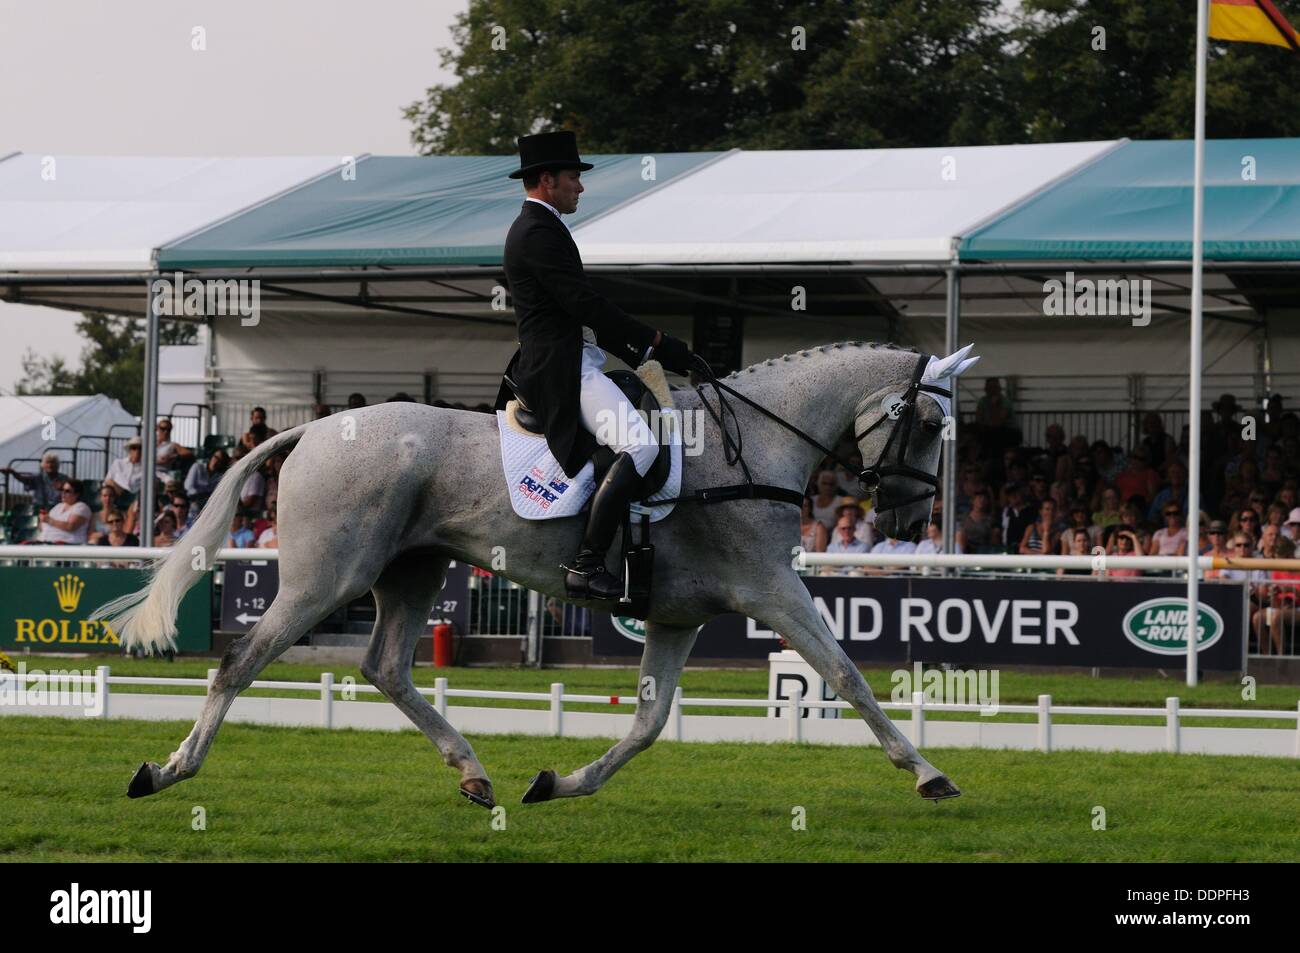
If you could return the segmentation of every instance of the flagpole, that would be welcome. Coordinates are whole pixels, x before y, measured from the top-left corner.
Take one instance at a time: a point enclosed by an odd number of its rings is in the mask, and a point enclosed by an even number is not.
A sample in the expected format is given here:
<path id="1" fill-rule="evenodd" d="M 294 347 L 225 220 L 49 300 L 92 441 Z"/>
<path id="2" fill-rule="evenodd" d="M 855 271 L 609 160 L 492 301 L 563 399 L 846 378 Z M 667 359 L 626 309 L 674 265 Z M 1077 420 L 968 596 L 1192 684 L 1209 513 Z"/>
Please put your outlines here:
<path id="1" fill-rule="evenodd" d="M 1198 620 L 1200 479 L 1201 471 L 1201 406 L 1203 274 L 1203 197 L 1208 15 L 1209 0 L 1198 0 L 1196 55 L 1192 265 L 1189 377 L 1189 502 L 1188 525 L 1187 630 L 1186 685 L 1194 688 L 1198 683 L 1197 649 Z"/>

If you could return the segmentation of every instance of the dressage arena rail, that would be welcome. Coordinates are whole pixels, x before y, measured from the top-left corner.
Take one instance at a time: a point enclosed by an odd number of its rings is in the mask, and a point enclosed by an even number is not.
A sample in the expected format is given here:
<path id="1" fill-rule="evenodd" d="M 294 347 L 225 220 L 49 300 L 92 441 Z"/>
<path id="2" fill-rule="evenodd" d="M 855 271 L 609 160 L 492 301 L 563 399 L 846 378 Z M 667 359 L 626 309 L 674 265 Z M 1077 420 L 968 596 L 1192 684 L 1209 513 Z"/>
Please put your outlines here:
<path id="1" fill-rule="evenodd" d="M 998 705 L 997 714 L 1035 715 L 1033 723 L 927 719 L 928 712 L 981 712 L 980 704 L 927 703 L 923 692 L 912 692 L 911 703 L 881 703 L 884 710 L 911 712 L 905 731 L 916 746 L 1035 750 L 1093 750 L 1300 757 L 1300 704 L 1296 710 L 1184 709 L 1178 697 L 1167 698 L 1165 708 L 1054 706 L 1050 695 L 1038 695 L 1037 705 Z M 204 695 L 110 693 L 110 685 L 209 689 L 217 670 L 210 668 L 207 679 L 111 675 L 109 666 L 99 666 L 93 675 L 67 672 L 0 674 L 0 715 L 29 715 L 97 719 L 188 720 L 198 717 Z M 446 677 L 439 677 L 433 687 L 416 686 L 457 729 L 465 733 L 545 735 L 570 738 L 623 737 L 631 727 L 632 714 L 566 711 L 565 704 L 636 705 L 636 695 L 565 694 L 563 683 L 552 683 L 550 693 L 449 688 Z M 848 702 L 803 700 L 798 694 L 780 699 L 685 698 L 677 687 L 665 731 L 668 740 L 691 742 L 773 742 L 876 745 L 865 725 L 857 719 L 804 717 L 807 709 L 849 709 Z M 241 696 L 234 701 L 227 720 L 273 726 L 414 730 L 407 718 L 392 705 L 335 698 L 336 694 L 381 694 L 375 686 L 336 681 L 333 673 L 322 673 L 319 682 L 257 680 L 250 688 L 313 693 L 316 699 Z M 1200 718 L 1295 721 L 1295 729 L 1186 727 L 1184 721 Z M 781 708 L 780 717 L 684 716 L 684 708 Z M 1054 724 L 1055 716 L 1162 718 L 1164 725 Z M 448 706 L 449 698 L 548 702 L 547 709 Z M 32 699 L 32 683 L 54 697 Z"/>
<path id="2" fill-rule="evenodd" d="M 818 566 L 890 568 L 941 568 L 998 570 L 1003 569 L 1095 569 L 1103 572 L 1109 569 L 1137 569 L 1167 571 L 1187 571 L 1191 559 L 1186 556 L 1057 555 L 975 554 L 931 554 L 903 553 L 888 554 L 812 553 L 799 550 L 792 561 L 795 569 L 804 569 Z M 1300 559 L 1215 557 L 1203 555 L 1196 559 L 1200 570 L 1223 569 L 1300 571 Z"/>

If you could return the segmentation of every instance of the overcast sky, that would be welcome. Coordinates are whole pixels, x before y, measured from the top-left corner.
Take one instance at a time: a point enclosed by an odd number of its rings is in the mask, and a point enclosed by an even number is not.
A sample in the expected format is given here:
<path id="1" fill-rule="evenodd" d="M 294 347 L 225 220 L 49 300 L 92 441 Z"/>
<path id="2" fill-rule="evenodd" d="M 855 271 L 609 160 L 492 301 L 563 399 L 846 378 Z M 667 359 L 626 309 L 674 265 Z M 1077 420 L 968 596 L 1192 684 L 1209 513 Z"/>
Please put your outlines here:
<path id="1" fill-rule="evenodd" d="M 69 0 L 0 0 L 0 156 L 17 151 L 39 154 L 220 156 L 414 154 L 401 108 L 422 96 L 426 87 L 451 80 L 439 65 L 438 49 L 450 46 L 452 19 L 469 6 L 467 0 L 370 0 L 364 3 L 293 0 Z M 75 331 L 76 313 L 0 303 L 0 393 L 12 392 L 25 348 L 64 356 L 76 367 L 82 343 Z M 193 27 L 205 28 L 207 48 L 202 54 L 190 50 Z"/>

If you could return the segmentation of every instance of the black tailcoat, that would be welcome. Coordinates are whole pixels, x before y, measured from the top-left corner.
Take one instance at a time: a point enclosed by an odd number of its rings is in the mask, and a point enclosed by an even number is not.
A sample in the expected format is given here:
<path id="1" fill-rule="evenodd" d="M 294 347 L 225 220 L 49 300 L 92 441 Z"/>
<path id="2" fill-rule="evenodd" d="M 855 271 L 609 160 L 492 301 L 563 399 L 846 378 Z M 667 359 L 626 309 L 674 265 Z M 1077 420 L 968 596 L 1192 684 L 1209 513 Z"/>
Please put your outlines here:
<path id="1" fill-rule="evenodd" d="M 510 229 L 504 247 L 504 268 L 517 322 L 519 347 L 506 371 L 519 386 L 526 402 L 542 421 L 549 448 L 568 476 L 576 476 L 598 446 L 595 437 L 581 425 L 579 399 L 583 326 L 591 327 L 601 348 L 634 368 L 640 365 L 657 332 L 638 321 L 596 292 L 586 280 L 577 246 L 560 218 L 544 205 L 527 200 Z M 503 380 L 495 407 L 501 411 L 513 395 Z"/>

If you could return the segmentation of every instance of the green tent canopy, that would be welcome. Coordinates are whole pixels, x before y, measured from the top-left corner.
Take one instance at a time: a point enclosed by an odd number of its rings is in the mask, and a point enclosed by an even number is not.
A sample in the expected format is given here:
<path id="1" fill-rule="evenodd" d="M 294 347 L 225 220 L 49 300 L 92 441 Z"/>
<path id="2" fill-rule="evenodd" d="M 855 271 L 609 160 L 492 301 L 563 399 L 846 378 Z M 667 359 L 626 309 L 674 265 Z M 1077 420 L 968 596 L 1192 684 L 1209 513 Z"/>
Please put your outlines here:
<path id="1" fill-rule="evenodd" d="M 463 265 L 500 264 L 505 235 L 524 198 L 522 185 L 507 174 L 519 164 L 515 156 L 444 156 L 436 157 L 368 157 L 357 161 L 354 178 L 345 177 L 343 168 L 160 250 L 157 263 L 163 271 L 174 268 Z M 652 179 L 642 155 L 584 155 L 596 167 L 582 175 L 584 189 L 577 212 L 565 219 L 573 227 L 626 203 L 714 159 L 722 153 L 655 153 Z"/>
<path id="2" fill-rule="evenodd" d="M 965 237 L 958 247 L 961 260 L 1179 260 L 1191 258 L 1193 147 L 1192 141 L 1130 141 Z M 1300 139 L 1207 140 L 1205 151 L 1205 258 L 1211 261 L 1300 260 Z"/>

